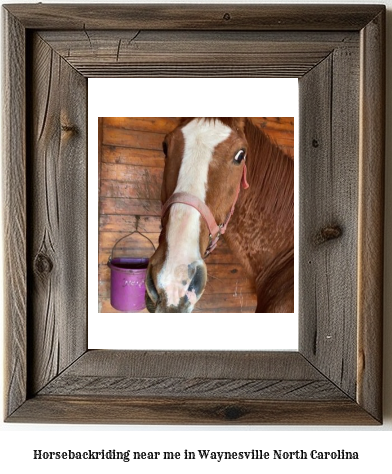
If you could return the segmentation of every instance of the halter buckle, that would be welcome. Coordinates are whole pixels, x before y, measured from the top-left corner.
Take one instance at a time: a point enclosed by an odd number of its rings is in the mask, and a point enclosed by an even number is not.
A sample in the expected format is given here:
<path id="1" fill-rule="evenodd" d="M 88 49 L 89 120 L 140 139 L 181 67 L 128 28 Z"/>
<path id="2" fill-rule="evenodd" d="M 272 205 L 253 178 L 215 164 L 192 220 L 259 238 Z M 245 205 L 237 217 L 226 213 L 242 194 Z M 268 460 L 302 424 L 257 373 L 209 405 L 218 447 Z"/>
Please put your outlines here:
<path id="1" fill-rule="evenodd" d="M 217 240 L 218 239 L 220 238 L 222 234 L 221 231 L 224 226 L 224 224 L 222 223 L 218 225 L 219 229 L 217 236 Z"/>
<path id="2" fill-rule="evenodd" d="M 211 233 L 209 235 L 209 242 L 206 250 L 204 256 L 204 258 L 208 257 L 212 251 L 213 251 L 217 244 L 222 234 L 221 230 L 224 226 L 224 224 L 219 224 L 218 226 L 219 230 L 214 239 Z"/>

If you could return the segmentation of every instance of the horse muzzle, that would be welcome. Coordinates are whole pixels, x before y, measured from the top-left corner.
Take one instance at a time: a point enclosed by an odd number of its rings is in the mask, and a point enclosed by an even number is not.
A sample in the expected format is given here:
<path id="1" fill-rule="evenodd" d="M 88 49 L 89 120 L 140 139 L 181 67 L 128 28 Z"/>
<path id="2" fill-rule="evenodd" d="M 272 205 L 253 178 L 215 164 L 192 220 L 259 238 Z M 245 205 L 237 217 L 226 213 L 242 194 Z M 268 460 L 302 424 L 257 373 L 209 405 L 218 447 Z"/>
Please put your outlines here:
<path id="1" fill-rule="evenodd" d="M 154 313 L 189 313 L 193 311 L 195 305 L 202 295 L 204 291 L 207 280 L 207 272 L 205 263 L 201 260 L 190 264 L 186 266 L 182 265 L 168 278 L 166 277 L 163 282 L 157 275 L 156 269 L 150 264 L 147 272 L 146 283 L 146 306 L 149 312 Z"/>

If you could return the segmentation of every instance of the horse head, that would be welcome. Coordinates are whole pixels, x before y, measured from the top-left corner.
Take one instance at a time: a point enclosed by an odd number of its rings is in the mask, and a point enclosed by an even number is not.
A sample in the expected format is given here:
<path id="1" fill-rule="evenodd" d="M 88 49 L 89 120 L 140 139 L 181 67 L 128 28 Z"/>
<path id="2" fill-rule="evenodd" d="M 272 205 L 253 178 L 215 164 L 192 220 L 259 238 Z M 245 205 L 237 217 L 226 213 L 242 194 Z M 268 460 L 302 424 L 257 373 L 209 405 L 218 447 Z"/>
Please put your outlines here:
<path id="1" fill-rule="evenodd" d="M 207 271 L 204 259 L 213 249 L 224 232 L 234 209 L 241 183 L 247 188 L 245 161 L 247 146 L 244 130 L 245 121 L 241 118 L 193 118 L 183 120 L 177 128 L 166 136 L 163 147 L 166 158 L 161 195 L 163 205 L 162 220 L 162 230 L 157 250 L 151 258 L 147 273 L 146 284 L 146 302 L 149 312 L 192 312 L 196 303 L 202 295 L 207 281 Z"/>

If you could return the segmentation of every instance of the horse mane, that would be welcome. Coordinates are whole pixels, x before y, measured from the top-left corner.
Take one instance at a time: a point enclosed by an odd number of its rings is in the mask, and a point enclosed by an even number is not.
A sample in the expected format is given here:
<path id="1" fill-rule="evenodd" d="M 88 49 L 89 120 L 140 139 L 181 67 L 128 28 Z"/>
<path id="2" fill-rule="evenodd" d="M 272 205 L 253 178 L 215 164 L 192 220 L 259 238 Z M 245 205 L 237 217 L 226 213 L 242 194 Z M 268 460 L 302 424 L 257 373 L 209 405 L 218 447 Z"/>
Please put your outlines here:
<path id="1" fill-rule="evenodd" d="M 247 202 L 255 209 L 260 209 L 260 213 L 265 213 L 269 215 L 273 215 L 279 225 L 285 227 L 293 226 L 294 212 L 294 163 L 292 159 L 257 126 L 248 118 L 245 121 L 245 134 L 248 144 L 247 158 L 248 168 L 248 180 L 252 190 L 256 191 L 248 194 Z"/>

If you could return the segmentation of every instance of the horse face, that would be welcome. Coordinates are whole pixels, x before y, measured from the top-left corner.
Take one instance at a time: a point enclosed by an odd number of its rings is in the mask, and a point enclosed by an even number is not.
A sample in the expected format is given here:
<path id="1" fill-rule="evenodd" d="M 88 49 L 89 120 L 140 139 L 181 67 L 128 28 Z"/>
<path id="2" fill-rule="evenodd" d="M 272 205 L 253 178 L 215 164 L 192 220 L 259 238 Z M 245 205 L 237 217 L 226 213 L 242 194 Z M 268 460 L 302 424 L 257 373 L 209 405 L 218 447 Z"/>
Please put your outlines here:
<path id="1" fill-rule="evenodd" d="M 242 173 L 243 161 L 246 151 L 246 144 L 241 119 L 188 119 L 165 138 L 164 147 L 166 158 L 161 198 L 163 203 L 174 193 L 183 192 L 195 196 L 209 207 L 217 223 L 223 223 L 235 199 Z M 163 218 L 160 240 L 158 248 L 150 260 L 146 282 L 147 293 L 146 298 L 147 307 L 150 312 L 191 312 L 204 291 L 207 279 L 207 270 L 203 258 L 210 241 L 209 231 L 198 211 L 187 204 L 174 203 Z"/>

